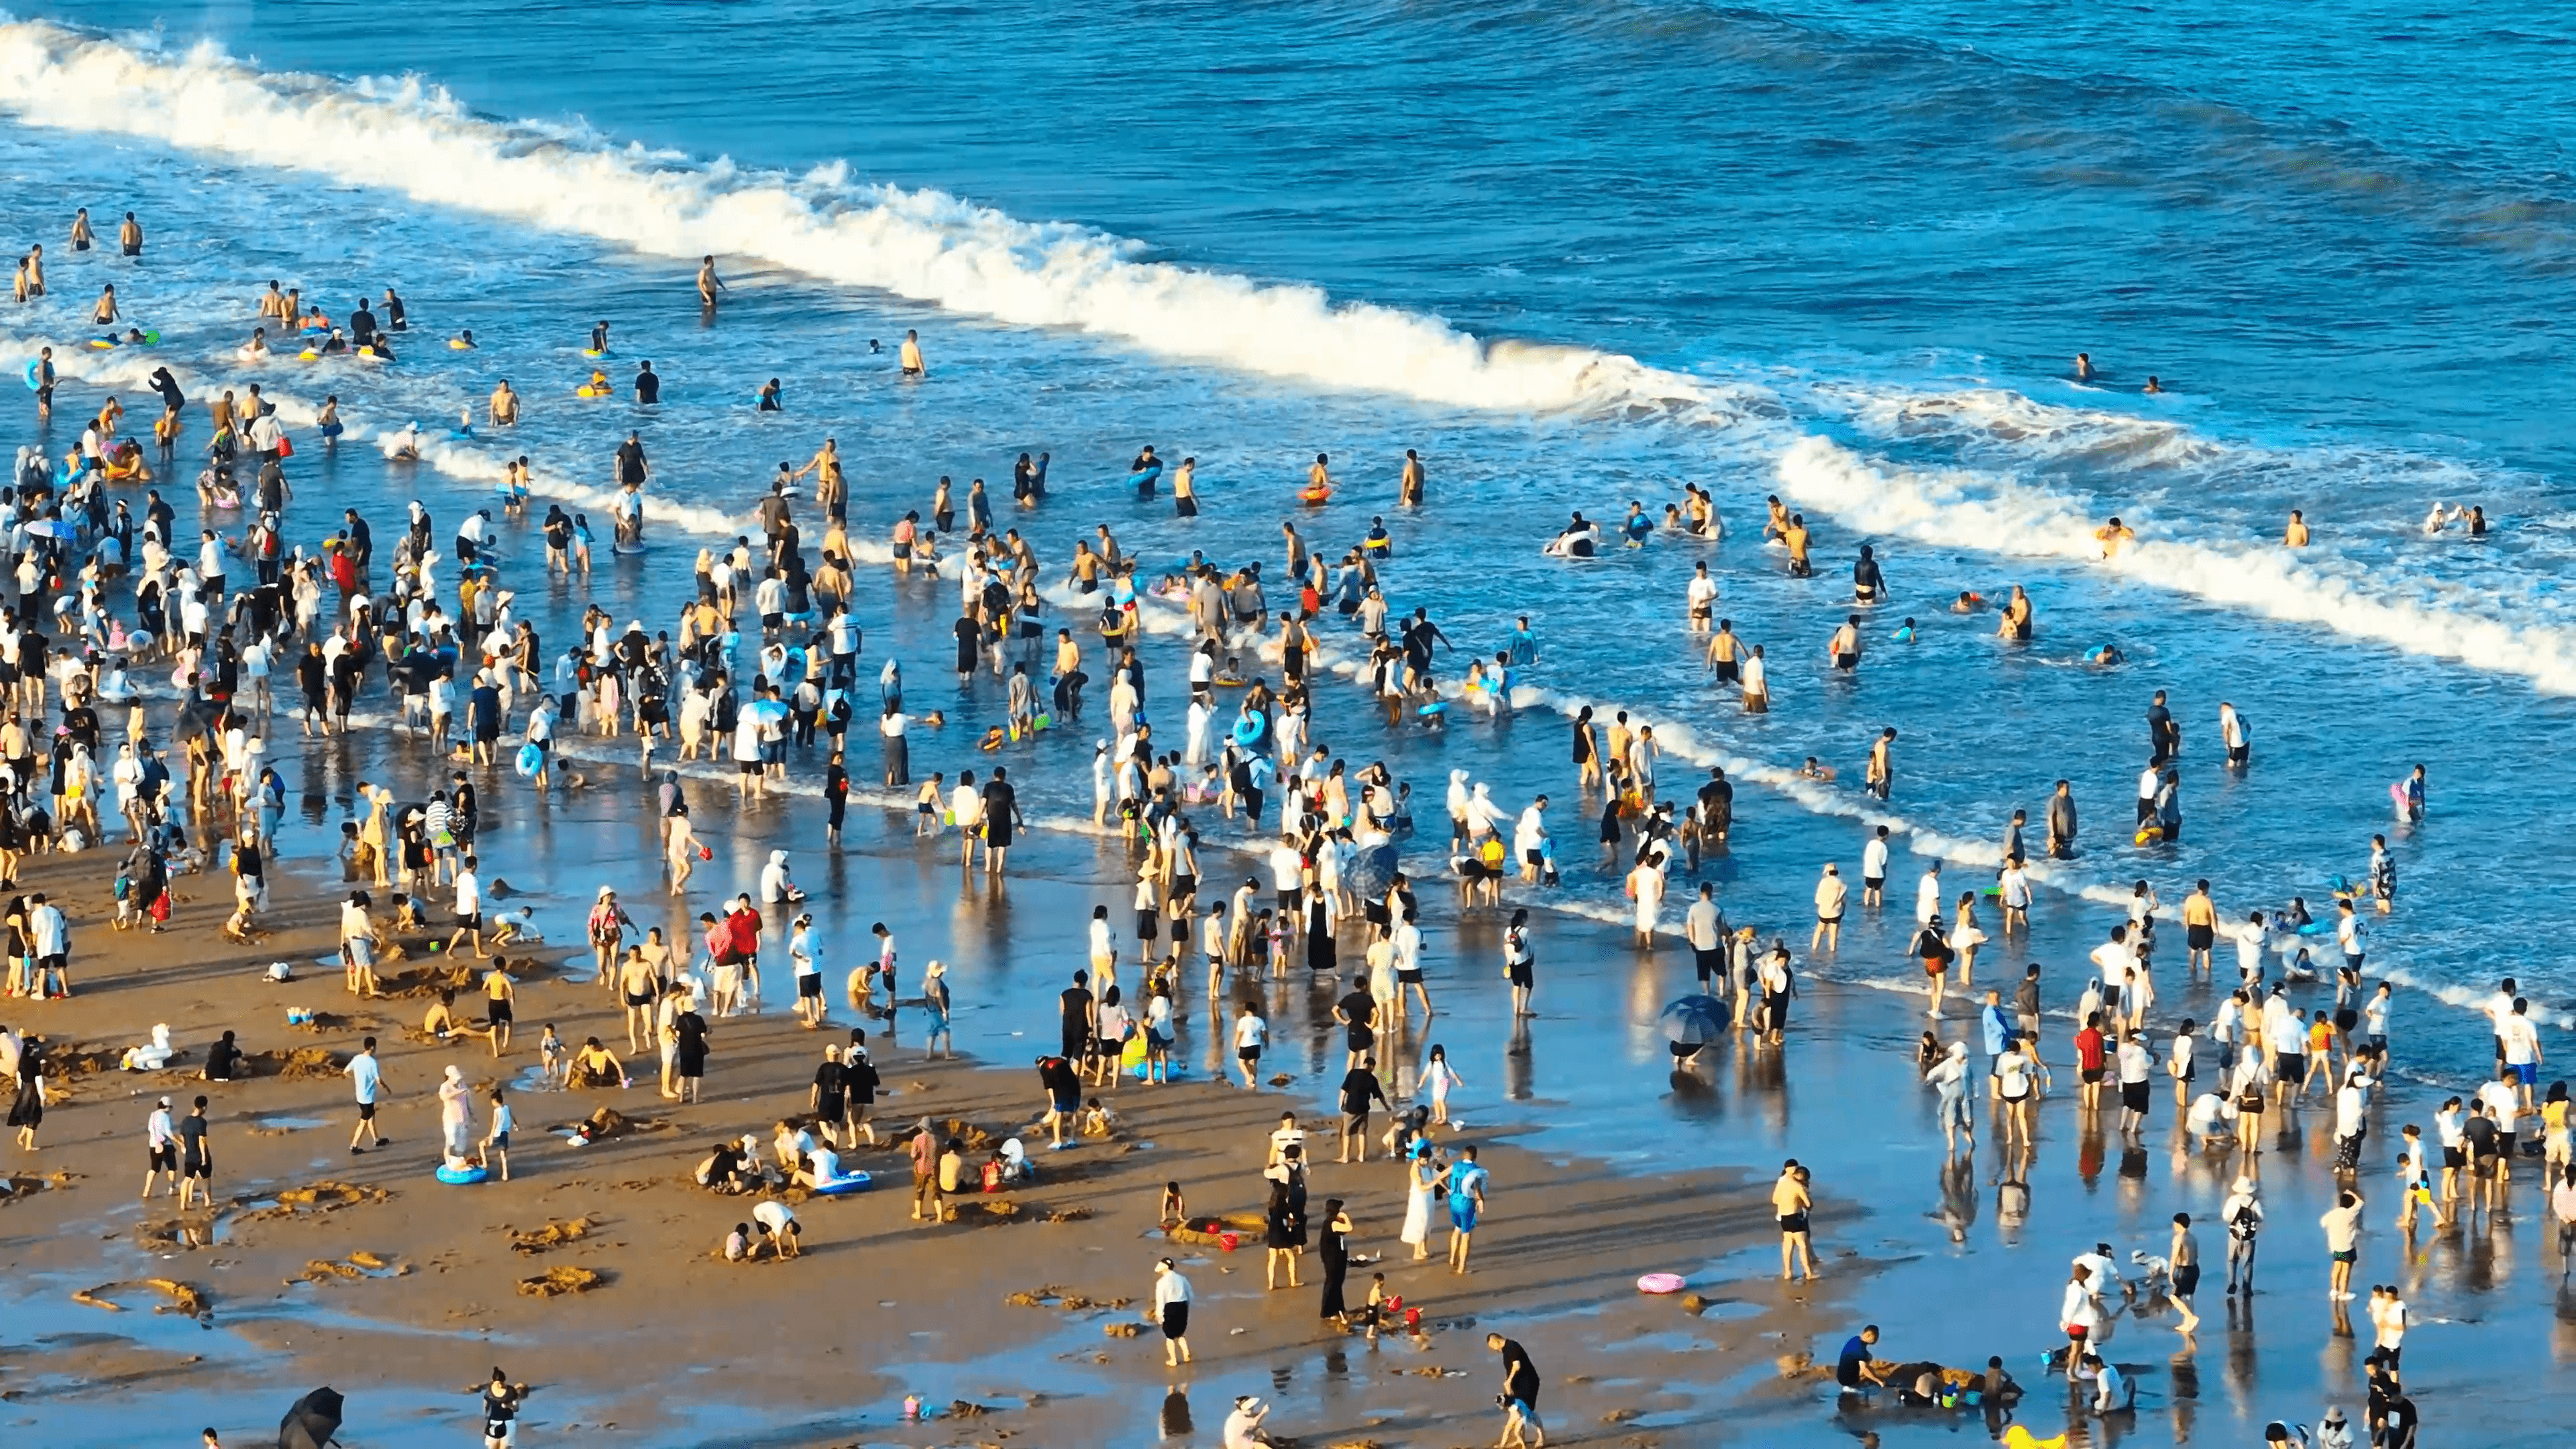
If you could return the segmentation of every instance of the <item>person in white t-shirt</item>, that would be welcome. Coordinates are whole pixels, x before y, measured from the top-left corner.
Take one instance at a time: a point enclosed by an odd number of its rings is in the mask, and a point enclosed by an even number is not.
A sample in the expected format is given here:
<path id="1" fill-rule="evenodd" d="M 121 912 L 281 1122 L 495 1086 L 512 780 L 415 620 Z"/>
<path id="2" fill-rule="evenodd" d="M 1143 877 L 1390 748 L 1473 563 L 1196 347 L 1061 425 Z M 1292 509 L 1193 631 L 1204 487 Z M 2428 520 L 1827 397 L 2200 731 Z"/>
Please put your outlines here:
<path id="1" fill-rule="evenodd" d="M 979 837 L 982 813 L 982 795 L 973 778 L 973 771 L 962 772 L 950 798 L 950 811 L 961 834 L 961 867 L 970 865 L 976 841 Z"/>
<path id="2" fill-rule="evenodd" d="M 2527 998 L 2515 997 L 2507 1013 L 2497 1024 L 2497 1035 L 2504 1052 L 2503 1062 L 2519 1091 L 2522 1109 L 2526 1112 L 2537 1110 L 2535 1098 L 2537 1072 L 2544 1058 L 2536 1027 L 2529 1017 Z"/>
<path id="3" fill-rule="evenodd" d="M 1253 1004 L 1247 1001 L 1241 1005 L 1232 1033 L 1239 1071 L 1246 1089 L 1258 1088 L 1258 1067 L 1267 1036 L 1267 1023 L 1259 1014 Z"/>

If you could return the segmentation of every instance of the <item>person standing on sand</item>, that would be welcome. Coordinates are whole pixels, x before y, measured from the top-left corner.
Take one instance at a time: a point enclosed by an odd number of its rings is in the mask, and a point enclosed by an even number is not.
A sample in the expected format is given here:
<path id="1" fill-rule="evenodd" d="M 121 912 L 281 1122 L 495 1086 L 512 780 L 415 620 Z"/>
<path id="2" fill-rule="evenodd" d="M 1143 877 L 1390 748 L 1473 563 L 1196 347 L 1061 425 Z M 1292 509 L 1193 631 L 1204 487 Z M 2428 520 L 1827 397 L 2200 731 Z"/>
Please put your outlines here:
<path id="1" fill-rule="evenodd" d="M 165 1173 L 169 1179 L 169 1195 L 176 1196 L 180 1189 L 178 1141 L 169 1098 L 163 1095 L 147 1120 L 147 1173 L 141 1199 L 147 1201 L 151 1198 L 156 1181 Z"/>
<path id="2" fill-rule="evenodd" d="M 185 1213 L 197 1197 L 203 1196 L 211 1210 L 211 1178 L 213 1167 L 206 1114 L 210 1099 L 202 1094 L 194 1098 L 192 1112 L 178 1124 L 178 1133 L 182 1148 L 181 1175 L 178 1210 Z"/>
<path id="3" fill-rule="evenodd" d="M 944 1215 L 945 1203 L 936 1181 L 938 1142 L 928 1120 L 923 1118 L 906 1146 L 912 1173 L 913 1201 L 911 1217 L 913 1221 L 940 1222 Z M 929 1209 L 928 1217 L 923 1216 L 925 1207 Z"/>
<path id="4" fill-rule="evenodd" d="M 1471 1145 L 1462 1149 L 1459 1160 L 1452 1164 L 1446 1175 L 1448 1201 L 1452 1230 L 1448 1259 L 1452 1274 L 1465 1275 L 1472 1246 L 1472 1236 L 1486 1204 L 1485 1186 L 1491 1174 L 1477 1163 L 1477 1148 Z"/>
<path id="5" fill-rule="evenodd" d="M 366 1149 L 360 1145 L 361 1137 L 380 1149 L 390 1141 L 382 1136 L 376 1122 L 379 1098 L 382 1092 L 382 1077 L 380 1064 L 376 1054 L 377 1040 L 373 1035 L 363 1038 L 362 1048 L 351 1060 L 344 1071 L 352 1080 L 358 1118 L 350 1143 L 350 1155 L 361 1155 Z"/>
<path id="6" fill-rule="evenodd" d="M 1152 1301 L 1157 1323 L 1165 1338 L 1167 1367 L 1175 1367 L 1191 1361 L 1191 1351 L 1187 1339 L 1192 1295 L 1190 1284 L 1179 1272 L 1174 1259 L 1162 1258 L 1155 1265 Z"/>
<path id="7" fill-rule="evenodd" d="M 1771 1198 L 1781 1235 L 1782 1281 L 1791 1281 L 1793 1257 L 1809 1283 L 1815 1280 L 1810 1234 L 1812 1201 L 1809 1172 L 1795 1159 L 1787 1159 L 1772 1191 Z"/>

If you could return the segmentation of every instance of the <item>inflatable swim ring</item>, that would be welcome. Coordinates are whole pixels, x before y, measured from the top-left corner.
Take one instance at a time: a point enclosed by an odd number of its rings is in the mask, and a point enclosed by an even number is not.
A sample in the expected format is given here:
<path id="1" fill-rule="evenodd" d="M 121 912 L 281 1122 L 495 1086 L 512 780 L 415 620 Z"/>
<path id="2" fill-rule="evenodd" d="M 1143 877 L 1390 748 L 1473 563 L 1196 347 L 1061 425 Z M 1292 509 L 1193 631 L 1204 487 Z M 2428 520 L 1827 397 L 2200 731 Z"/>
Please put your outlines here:
<path id="1" fill-rule="evenodd" d="M 384 360 L 383 355 L 371 346 L 361 346 L 355 349 L 355 356 L 372 360 Z"/>
<path id="2" fill-rule="evenodd" d="M 580 354 L 587 358 L 596 359 L 607 357 L 608 353 L 606 349 L 583 348 Z"/>
<path id="3" fill-rule="evenodd" d="M 585 384 L 578 386 L 575 390 L 575 396 L 581 398 L 598 398 L 607 396 L 606 391 Z"/>
<path id="4" fill-rule="evenodd" d="M 864 1171 L 854 1171 L 816 1184 L 811 1190 L 819 1195 L 834 1196 L 845 1195 L 866 1190 L 872 1185 L 872 1176 Z"/>
<path id="5" fill-rule="evenodd" d="M 2162 841 L 2165 833 L 2160 826 L 2150 825 L 2138 830 L 2134 837 L 2134 843 L 2141 846 Z"/>
<path id="6" fill-rule="evenodd" d="M 1678 1274 L 1658 1272 L 1643 1275 L 1636 1281 L 1639 1291 L 1653 1295 L 1667 1295 L 1681 1291 L 1686 1285 L 1686 1280 Z"/>
<path id="7" fill-rule="evenodd" d="M 522 778 L 533 777 L 544 761 L 544 751 L 532 741 L 522 745 L 515 757 L 514 768 Z"/>
<path id="8" fill-rule="evenodd" d="M 455 1168 L 442 1164 L 436 1171 L 436 1177 L 440 1182 L 451 1185 L 469 1185 L 485 1183 L 489 1176 L 488 1170 L 480 1167 Z"/>
<path id="9" fill-rule="evenodd" d="M 460 339 L 450 339 L 447 344 L 451 350 L 472 350 L 472 344 L 467 343 Z"/>
<path id="10" fill-rule="evenodd" d="M 316 349 L 307 348 L 301 351 L 298 355 L 299 360 L 310 362 L 318 360 L 321 355 Z"/>
<path id="11" fill-rule="evenodd" d="M 31 361 L 26 364 L 24 371 L 24 380 L 29 391 L 41 390 L 40 361 Z"/>
<path id="12" fill-rule="evenodd" d="M 1331 489 L 1309 486 L 1300 490 L 1297 496 L 1299 501 L 1306 506 L 1321 506 L 1330 501 Z"/>

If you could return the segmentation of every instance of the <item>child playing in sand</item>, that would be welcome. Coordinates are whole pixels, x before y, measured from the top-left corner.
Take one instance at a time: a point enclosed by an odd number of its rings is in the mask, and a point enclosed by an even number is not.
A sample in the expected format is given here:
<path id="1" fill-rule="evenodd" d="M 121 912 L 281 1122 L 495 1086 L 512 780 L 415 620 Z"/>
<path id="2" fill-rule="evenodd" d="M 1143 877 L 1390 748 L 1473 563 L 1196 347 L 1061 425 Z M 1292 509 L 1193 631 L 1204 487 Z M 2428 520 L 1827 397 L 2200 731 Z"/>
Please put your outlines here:
<path id="1" fill-rule="evenodd" d="M 1116 1117 L 1096 1095 L 1088 1099 L 1081 1117 L 1078 1136 L 1090 1138 L 1106 1138 L 1112 1135 L 1116 1125 Z"/>
<path id="2" fill-rule="evenodd" d="M 568 1085 L 565 1074 L 565 1059 L 563 1045 L 552 1022 L 545 1024 L 539 1044 L 543 1080 L 552 1085 Z"/>
<path id="3" fill-rule="evenodd" d="M 545 937 L 533 924 L 531 907 L 522 907 L 518 911 L 502 916 L 491 943 L 495 947 L 506 945 L 533 946 L 544 944 Z"/>
<path id="4" fill-rule="evenodd" d="M 1167 1181 L 1162 1190 L 1159 1210 L 1160 1226 L 1166 1229 L 1183 1224 L 1187 1219 L 1185 1199 L 1180 1184 L 1176 1181 Z"/>

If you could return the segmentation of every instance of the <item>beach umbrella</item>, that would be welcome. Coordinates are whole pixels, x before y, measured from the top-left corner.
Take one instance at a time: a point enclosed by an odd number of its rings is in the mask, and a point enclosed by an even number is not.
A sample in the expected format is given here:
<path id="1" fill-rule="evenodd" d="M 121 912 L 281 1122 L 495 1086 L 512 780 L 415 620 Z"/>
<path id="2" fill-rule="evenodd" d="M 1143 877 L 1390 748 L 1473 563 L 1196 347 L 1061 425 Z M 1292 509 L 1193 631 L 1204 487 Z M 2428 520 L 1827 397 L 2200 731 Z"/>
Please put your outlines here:
<path id="1" fill-rule="evenodd" d="M 48 538 L 62 538 L 71 536 L 71 530 L 64 524 L 57 520 L 49 518 L 40 518 L 25 524 L 25 530 L 30 536 Z"/>
<path id="2" fill-rule="evenodd" d="M 1723 1034 L 1731 1018 L 1731 1009 L 1726 1002 L 1707 994 L 1692 994 L 1669 1003 L 1660 1013 L 1675 1044 L 1686 1046 L 1704 1045 Z"/>
<path id="3" fill-rule="evenodd" d="M 297 1400 L 282 1420 L 278 1440 L 279 1449 L 321 1449 L 336 1442 L 336 1434 L 342 1422 L 344 1398 L 328 1386 L 313 1390 Z"/>
<path id="4" fill-rule="evenodd" d="M 1399 853 L 1396 845 L 1390 842 L 1359 850 L 1343 876 L 1354 896 L 1365 899 L 1383 898 L 1398 872 Z"/>

